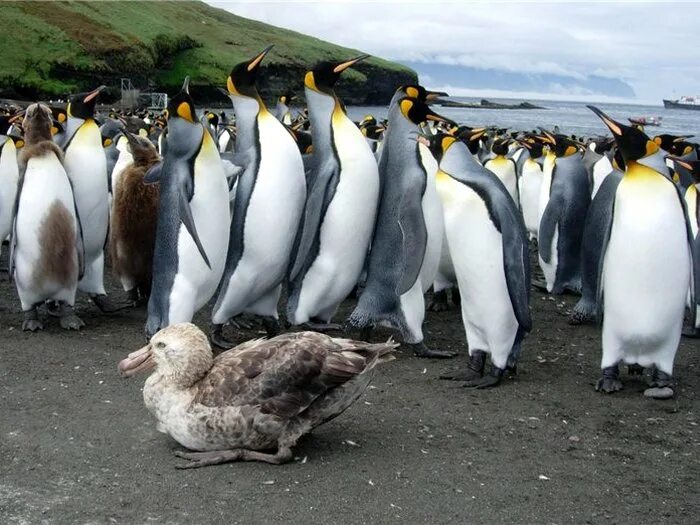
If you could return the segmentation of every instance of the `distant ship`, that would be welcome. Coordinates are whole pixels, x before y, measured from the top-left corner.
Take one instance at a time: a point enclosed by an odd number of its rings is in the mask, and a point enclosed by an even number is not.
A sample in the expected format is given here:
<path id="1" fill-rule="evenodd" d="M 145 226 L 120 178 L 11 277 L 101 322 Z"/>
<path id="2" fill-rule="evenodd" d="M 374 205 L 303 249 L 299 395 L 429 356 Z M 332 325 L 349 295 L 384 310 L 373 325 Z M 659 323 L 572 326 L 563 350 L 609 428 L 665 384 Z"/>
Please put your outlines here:
<path id="1" fill-rule="evenodd" d="M 694 96 L 683 96 L 677 100 L 671 100 L 663 99 L 664 107 L 671 109 L 679 109 L 700 110 L 700 97 Z"/>

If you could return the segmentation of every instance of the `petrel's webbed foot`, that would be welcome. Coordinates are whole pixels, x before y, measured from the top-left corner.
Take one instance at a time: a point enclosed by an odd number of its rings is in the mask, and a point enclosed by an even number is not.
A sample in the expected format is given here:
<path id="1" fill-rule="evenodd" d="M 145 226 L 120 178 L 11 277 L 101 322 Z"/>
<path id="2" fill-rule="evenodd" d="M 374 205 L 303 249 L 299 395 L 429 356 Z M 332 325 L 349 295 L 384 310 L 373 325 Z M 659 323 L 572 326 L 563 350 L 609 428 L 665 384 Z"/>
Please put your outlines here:
<path id="1" fill-rule="evenodd" d="M 34 332 L 39 330 L 43 330 L 43 323 L 39 319 L 38 310 L 36 306 L 31 309 L 24 312 L 24 320 L 22 326 L 23 331 L 29 331 Z"/>
<path id="2" fill-rule="evenodd" d="M 619 379 L 619 370 L 617 365 L 612 365 L 614 366 L 607 367 L 602 370 L 603 374 L 601 378 L 597 381 L 595 389 L 607 394 L 616 392 L 622 390 L 623 386 L 622 382 Z"/>
<path id="3" fill-rule="evenodd" d="M 86 325 L 75 313 L 73 307 L 65 303 L 59 303 L 59 322 L 61 327 L 65 330 L 79 330 Z"/>
<path id="4" fill-rule="evenodd" d="M 415 356 L 421 358 L 434 358 L 443 359 L 456 357 L 457 353 L 451 351 L 431 349 L 426 346 L 424 342 L 422 342 L 415 344 L 407 344 L 413 351 Z"/>
<path id="5" fill-rule="evenodd" d="M 436 312 L 440 312 L 449 310 L 448 297 L 447 293 L 447 289 L 446 289 L 433 293 L 432 299 L 427 308 L 430 311 Z"/>
<path id="6" fill-rule="evenodd" d="M 290 461 L 293 456 L 290 448 L 286 447 L 280 447 L 275 455 L 246 449 L 235 449 L 218 451 L 202 452 L 190 452 L 179 450 L 173 450 L 175 456 L 191 461 L 183 465 L 177 465 L 176 469 L 189 469 L 237 461 L 257 461 L 266 462 L 272 464 L 282 464 Z"/>
<path id="7" fill-rule="evenodd" d="M 222 349 L 227 350 L 234 347 L 235 343 L 231 341 L 224 337 L 223 332 L 223 324 L 213 324 L 210 334 L 210 339 L 213 344 L 218 347 Z"/>
<path id="8" fill-rule="evenodd" d="M 672 376 L 654 367 L 652 374 L 652 377 L 648 388 L 644 392 L 644 396 L 663 400 L 672 398 L 675 394 L 673 378 Z"/>
<path id="9" fill-rule="evenodd" d="M 486 359 L 486 352 L 479 350 L 473 350 L 470 356 L 469 362 L 466 368 L 449 372 L 438 377 L 441 379 L 446 380 L 471 382 L 481 379 L 483 376 Z"/>

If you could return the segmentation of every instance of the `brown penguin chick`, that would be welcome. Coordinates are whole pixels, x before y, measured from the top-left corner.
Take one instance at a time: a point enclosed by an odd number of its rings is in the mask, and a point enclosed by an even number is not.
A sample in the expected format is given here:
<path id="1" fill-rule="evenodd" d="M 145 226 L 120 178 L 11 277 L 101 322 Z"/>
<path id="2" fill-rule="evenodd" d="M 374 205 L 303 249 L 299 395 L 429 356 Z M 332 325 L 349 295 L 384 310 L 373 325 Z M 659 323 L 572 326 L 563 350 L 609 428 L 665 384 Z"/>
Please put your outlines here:
<path id="1" fill-rule="evenodd" d="M 148 170 L 160 160 L 154 145 L 146 138 L 126 132 L 130 150 L 134 160 L 122 173 L 120 183 L 114 195 L 111 214 L 110 251 L 114 272 L 133 301 L 147 298 L 150 292 L 152 277 L 152 265 L 158 212 L 159 192 L 159 184 L 146 184 L 143 179 Z"/>
<path id="2" fill-rule="evenodd" d="M 145 406 L 157 420 L 158 430 L 169 435 L 185 447 L 199 452 L 175 451 L 175 455 L 192 461 L 180 468 L 192 468 L 234 461 L 260 461 L 278 464 L 292 460 L 291 449 L 301 436 L 342 413 L 366 390 L 378 363 L 393 359 L 392 352 L 398 345 L 390 341 L 378 344 L 334 338 L 315 332 L 286 333 L 268 340 L 251 340 L 214 357 L 207 336 L 192 323 L 180 323 L 165 328 L 155 334 L 147 346 L 131 354 L 119 363 L 118 370 L 126 377 L 154 367 L 155 371 L 147 380 L 143 390 Z M 276 453 L 262 452 L 276 449 Z"/>

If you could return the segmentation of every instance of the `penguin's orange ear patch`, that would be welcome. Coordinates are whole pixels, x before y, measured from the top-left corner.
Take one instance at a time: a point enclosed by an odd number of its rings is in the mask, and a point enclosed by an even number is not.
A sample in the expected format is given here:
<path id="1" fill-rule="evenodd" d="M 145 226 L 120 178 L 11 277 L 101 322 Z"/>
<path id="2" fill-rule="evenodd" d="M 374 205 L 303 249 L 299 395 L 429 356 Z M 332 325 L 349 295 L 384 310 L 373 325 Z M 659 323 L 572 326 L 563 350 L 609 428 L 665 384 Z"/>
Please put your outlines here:
<path id="1" fill-rule="evenodd" d="M 194 123 L 194 117 L 191 110 L 191 106 L 186 102 L 183 102 L 178 105 L 177 109 L 177 113 L 179 117 L 189 121 L 189 122 Z"/>
<path id="2" fill-rule="evenodd" d="M 651 140 L 648 140 L 646 144 L 646 155 L 644 156 L 649 156 L 659 152 L 659 147 L 657 143 Z"/>
<path id="3" fill-rule="evenodd" d="M 103 147 L 109 147 L 112 143 L 112 139 L 108 138 L 105 138 L 103 142 Z"/>
<path id="4" fill-rule="evenodd" d="M 407 117 L 408 117 L 409 112 L 413 106 L 413 102 L 409 100 L 402 100 L 400 104 L 400 108 L 403 115 Z"/>
<path id="5" fill-rule="evenodd" d="M 568 146 L 565 151 L 564 157 L 565 156 L 569 156 L 575 154 L 578 150 L 576 147 L 572 146 Z"/>
<path id="6" fill-rule="evenodd" d="M 238 94 L 238 92 L 230 75 L 227 79 L 227 89 L 230 94 Z"/>
<path id="7" fill-rule="evenodd" d="M 312 71 L 308 71 L 305 75 L 304 82 L 305 86 L 316 91 L 318 91 L 317 87 L 316 87 L 314 75 Z"/>
<path id="8" fill-rule="evenodd" d="M 457 142 L 456 141 L 456 138 L 451 136 L 447 136 L 442 139 L 441 143 L 441 147 L 444 153 L 453 143 Z"/>
<path id="9" fill-rule="evenodd" d="M 406 89 L 406 93 L 408 97 L 414 98 L 418 98 L 418 90 L 414 87 L 411 86 Z"/>

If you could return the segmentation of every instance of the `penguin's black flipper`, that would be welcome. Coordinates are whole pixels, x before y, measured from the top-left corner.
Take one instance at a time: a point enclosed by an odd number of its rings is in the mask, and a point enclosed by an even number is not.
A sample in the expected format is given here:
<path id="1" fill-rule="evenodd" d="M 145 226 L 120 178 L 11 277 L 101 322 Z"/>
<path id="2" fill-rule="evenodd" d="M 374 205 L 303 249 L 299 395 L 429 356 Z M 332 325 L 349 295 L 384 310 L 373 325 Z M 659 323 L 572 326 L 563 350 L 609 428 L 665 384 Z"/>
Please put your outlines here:
<path id="1" fill-rule="evenodd" d="M 181 190 L 178 196 L 178 200 L 179 216 L 181 221 L 185 226 L 196 245 L 204 261 L 211 270 L 211 265 L 198 235 L 188 198 L 185 194 L 185 192 Z"/>
<path id="2" fill-rule="evenodd" d="M 523 330 L 529 332 L 532 327 L 532 323 L 529 305 L 531 274 L 530 270 L 529 249 L 526 232 L 522 217 L 518 214 L 502 212 L 499 218 L 501 229 L 505 275 L 509 295 L 516 319 Z"/>
<path id="3" fill-rule="evenodd" d="M 402 275 L 397 288 L 397 292 L 399 296 L 409 291 L 418 278 L 424 259 L 427 243 L 427 231 L 422 206 L 422 192 L 413 191 L 407 193 L 402 200 L 399 215 L 399 225 L 403 239 L 402 244 L 402 259 L 404 263 Z"/>
<path id="4" fill-rule="evenodd" d="M 144 176 L 143 181 L 146 184 L 151 184 L 156 183 L 160 181 L 163 165 L 163 160 L 151 166 L 148 170 Z"/>
<path id="5" fill-rule="evenodd" d="M 333 159 L 325 163 L 315 174 L 312 167 L 311 179 L 311 185 L 308 195 L 304 212 L 301 234 L 292 268 L 289 277 L 293 281 L 307 264 L 313 246 L 317 241 L 320 231 L 320 226 L 329 204 L 333 198 L 339 179 L 340 170 L 338 165 Z"/>
<path id="6" fill-rule="evenodd" d="M 552 255 L 552 242 L 557 225 L 561 216 L 562 203 L 554 196 L 552 196 L 546 206 L 540 222 L 538 238 L 538 243 L 539 255 L 545 263 L 550 263 Z"/>
<path id="7" fill-rule="evenodd" d="M 573 319 L 579 322 L 596 319 L 601 312 L 602 304 L 598 301 L 603 258 L 608 242 L 613 220 L 613 211 L 616 192 L 624 174 L 618 170 L 614 170 L 605 178 L 592 201 L 586 217 L 582 239 L 581 256 L 582 296 L 574 308 Z"/>

